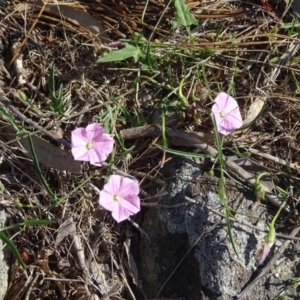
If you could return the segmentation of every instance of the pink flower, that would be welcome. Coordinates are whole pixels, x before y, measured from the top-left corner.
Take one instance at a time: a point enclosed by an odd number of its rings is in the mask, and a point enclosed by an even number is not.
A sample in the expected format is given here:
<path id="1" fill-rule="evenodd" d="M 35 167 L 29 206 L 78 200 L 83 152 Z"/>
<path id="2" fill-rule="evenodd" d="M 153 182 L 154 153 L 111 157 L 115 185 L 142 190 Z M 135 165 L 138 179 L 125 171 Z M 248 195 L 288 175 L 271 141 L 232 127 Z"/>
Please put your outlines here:
<path id="1" fill-rule="evenodd" d="M 112 211 L 112 216 L 118 223 L 126 219 L 131 215 L 138 213 L 140 210 L 140 200 L 138 196 L 139 192 L 139 187 L 138 182 L 129 178 L 124 177 L 117 175 L 111 175 L 108 182 L 104 186 L 103 191 L 100 191 L 99 203 L 107 210 Z"/>
<path id="2" fill-rule="evenodd" d="M 259 264 L 262 264 L 266 258 L 275 242 L 276 236 L 276 231 L 274 225 L 275 221 L 274 220 L 274 224 L 273 221 L 272 221 L 269 227 L 269 231 L 267 235 L 265 237 L 265 243 L 260 256 L 259 260 Z"/>
<path id="3" fill-rule="evenodd" d="M 217 95 L 215 102 L 212 108 L 212 112 L 214 115 L 216 122 L 218 131 L 224 135 L 227 135 L 231 133 L 235 130 L 241 127 L 243 123 L 241 115 L 238 104 L 234 98 L 223 92 L 222 92 Z"/>
<path id="4" fill-rule="evenodd" d="M 103 162 L 107 159 L 108 155 L 112 152 L 114 141 L 109 135 L 104 133 L 104 129 L 97 123 L 89 124 L 86 128 L 78 128 L 72 131 L 71 139 L 72 143 L 72 147 L 71 151 L 75 160 L 84 161 L 90 161 L 90 163 L 97 166 L 101 166 Z"/>
<path id="5" fill-rule="evenodd" d="M 265 243 L 261 253 L 260 255 L 259 262 L 257 263 L 262 264 L 264 262 L 270 251 L 273 245 L 273 243 Z"/>

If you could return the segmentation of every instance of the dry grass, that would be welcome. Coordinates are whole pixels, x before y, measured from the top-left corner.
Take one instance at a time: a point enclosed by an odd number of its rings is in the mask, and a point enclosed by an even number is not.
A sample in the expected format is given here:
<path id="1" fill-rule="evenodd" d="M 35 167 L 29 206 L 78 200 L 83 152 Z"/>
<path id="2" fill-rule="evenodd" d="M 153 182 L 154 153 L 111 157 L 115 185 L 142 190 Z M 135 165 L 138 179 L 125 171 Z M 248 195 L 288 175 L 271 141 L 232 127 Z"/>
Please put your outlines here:
<path id="1" fill-rule="evenodd" d="M 299 57 L 297 52 L 275 73 L 276 64 L 295 40 L 295 34 L 289 36 L 283 25 L 294 21 L 290 11 L 281 19 L 285 1 L 274 6 L 275 13 L 268 11 L 255 1 L 226 2 L 209 9 L 210 2 L 186 1 L 199 20 L 199 27 L 193 28 L 191 40 L 184 30 L 171 30 L 170 21 L 174 19 L 172 6 L 166 1 L 150 1 L 142 22 L 143 6 L 136 1 L 120 1 L 78 2 L 57 7 L 56 2 L 46 5 L 38 1 L 22 3 L 15 1 L 0 8 L 0 78 L 1 106 L 11 113 L 19 125 L 24 124 L 28 130 L 65 152 L 69 151 L 70 132 L 78 126 L 84 126 L 93 121 L 100 121 L 109 132 L 119 139 L 111 159 L 116 169 L 135 175 L 141 182 L 141 189 L 150 193 L 148 188 L 163 181 L 159 173 L 163 152 L 153 147 L 154 139 L 149 137 L 128 141 L 122 146 L 120 133 L 122 129 L 161 122 L 161 108 L 176 116 L 175 129 L 206 133 L 211 132 L 210 110 L 213 99 L 220 90 L 229 91 L 239 101 L 244 117 L 248 114 L 250 106 L 259 99 L 264 100 L 265 110 L 262 116 L 251 128 L 236 136 L 240 149 L 253 149 L 294 164 L 293 169 L 274 161 L 254 154 L 254 157 L 277 174 L 283 189 L 293 185 L 296 199 L 299 193 L 299 141 L 300 137 Z M 52 155 L 50 165 L 41 165 L 43 173 L 52 190 L 60 197 L 70 195 L 67 199 L 49 209 L 53 204 L 38 177 L 31 159 L 22 147 L 3 134 L 1 138 L 1 181 L 4 186 L 1 203 L 7 212 L 11 225 L 27 219 L 55 220 L 52 226 L 33 226 L 9 233 L 28 267 L 28 278 L 15 262 L 12 271 L 7 299 L 35 299 L 47 296 L 62 299 L 91 299 L 94 294 L 105 299 L 134 299 L 128 280 L 130 272 L 123 244 L 131 228 L 130 223 L 116 225 L 107 213 L 99 207 L 94 186 L 101 188 L 107 175 L 115 171 L 108 166 L 103 168 L 84 186 L 73 192 L 89 175 L 94 175 L 95 168 L 84 164 L 79 175 L 50 166 L 56 155 L 43 150 L 45 155 Z M 132 41 L 137 32 L 152 42 L 150 55 L 152 70 L 146 60 L 135 63 L 130 59 L 120 63 L 96 64 L 97 58 L 109 49 L 106 43 L 125 37 Z M 51 111 L 48 84 L 52 64 L 55 63 L 55 77 L 57 84 L 63 84 L 63 103 L 66 111 L 64 116 Z M 182 110 L 176 89 L 187 75 L 182 91 L 190 104 L 195 103 L 195 111 Z M 106 31 L 100 38 L 96 35 L 101 24 Z M 9 122 L 2 117 L 1 126 L 4 133 Z M 78 11 L 84 12 L 86 19 L 80 23 Z M 227 145 L 228 154 L 233 151 L 230 141 Z M 63 18 L 67 8 L 72 17 Z M 91 29 L 88 22 L 96 24 L 98 29 Z M 21 92 L 27 96 L 28 101 L 19 96 Z M 140 48 L 145 49 L 145 44 L 140 43 Z M 68 141 L 62 145 L 61 139 Z"/>

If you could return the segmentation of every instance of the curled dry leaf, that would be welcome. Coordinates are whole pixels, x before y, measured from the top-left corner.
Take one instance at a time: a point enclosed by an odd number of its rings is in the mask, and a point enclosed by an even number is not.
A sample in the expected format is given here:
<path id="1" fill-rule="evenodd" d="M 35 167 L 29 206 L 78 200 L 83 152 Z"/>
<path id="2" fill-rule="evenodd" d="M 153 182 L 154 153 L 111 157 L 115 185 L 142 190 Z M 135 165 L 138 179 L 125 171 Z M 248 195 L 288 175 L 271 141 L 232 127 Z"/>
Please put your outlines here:
<path id="1" fill-rule="evenodd" d="M 247 126 L 249 125 L 258 117 L 262 110 L 266 99 L 266 97 L 257 97 L 253 103 L 251 105 L 249 109 L 248 116 L 244 119 L 243 126 Z M 245 131 L 249 128 L 245 128 L 247 129 L 240 131 L 243 132 Z"/>

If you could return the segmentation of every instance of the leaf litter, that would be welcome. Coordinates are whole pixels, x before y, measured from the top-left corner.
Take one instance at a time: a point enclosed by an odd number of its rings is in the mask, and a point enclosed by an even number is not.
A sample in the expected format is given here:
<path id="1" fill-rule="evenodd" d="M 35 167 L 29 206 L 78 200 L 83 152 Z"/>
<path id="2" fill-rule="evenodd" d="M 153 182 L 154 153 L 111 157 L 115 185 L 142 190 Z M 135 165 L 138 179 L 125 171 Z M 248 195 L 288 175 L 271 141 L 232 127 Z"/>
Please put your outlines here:
<path id="1" fill-rule="evenodd" d="M 297 20 L 292 11 L 291 2 L 286 1 L 269 10 L 269 1 L 248 3 L 222 1 L 206 2 L 185 1 L 192 14 L 176 18 L 175 9 L 183 11 L 182 1 L 176 1 L 177 8 L 168 1 L 149 1 L 147 6 L 137 1 L 103 1 L 95 3 L 86 1 L 68 3 L 39 1 L 23 3 L 17 1 L 1 6 L 0 37 L 0 76 L 1 106 L 7 108 L 4 96 L 8 98 L 15 110 L 7 109 L 15 117 L 17 125 L 35 133 L 33 140 L 45 178 L 57 195 L 70 195 L 66 201 L 53 206 L 38 179 L 25 142 L 20 139 L 13 143 L 3 134 L 9 127 L 13 139 L 19 139 L 7 120 L 2 118 L 1 182 L 4 187 L 2 204 L 10 214 L 10 222 L 17 223 L 19 219 L 43 219 L 56 220 L 52 226 L 28 226 L 19 232 L 11 230 L 10 235 L 21 253 L 29 253 L 28 268 L 30 275 L 27 279 L 16 262 L 11 269 L 11 282 L 6 299 L 35 299 L 42 295 L 33 293 L 33 286 L 61 299 L 97 298 L 102 299 L 135 299 L 130 282 L 130 268 L 136 282 L 138 275 L 133 258 L 123 240 L 127 239 L 124 230 L 126 225 L 116 225 L 108 214 L 101 209 L 97 202 L 98 196 L 89 185 L 70 193 L 94 171 L 93 167 L 81 166 L 70 159 L 69 145 L 73 129 L 95 122 L 101 122 L 107 131 L 120 138 L 120 147 L 113 156 L 116 168 L 127 173 L 136 172 L 142 181 L 141 189 L 151 198 L 151 175 L 164 182 L 158 169 L 162 157 L 161 149 L 153 147 L 152 135 L 122 141 L 121 131 L 153 123 L 152 116 L 158 111 L 173 115 L 178 121 L 173 129 L 199 135 L 211 134 L 212 125 L 209 118 L 212 101 L 219 91 L 230 92 L 240 105 L 247 124 L 255 122 L 236 139 L 243 149 L 254 148 L 260 162 L 278 174 L 279 179 L 284 180 L 283 187 L 296 186 L 291 202 L 299 196 L 299 169 L 289 169 L 289 164 L 300 165 L 299 131 L 299 55 L 297 45 Z M 62 105 L 66 110 L 62 115 L 52 110 L 48 87 L 51 69 L 55 62 L 55 86 L 63 85 Z M 111 169 L 105 166 L 90 182 L 102 188 Z M 185 112 L 180 105 L 179 90 L 181 94 L 196 109 Z M 63 230 L 66 220 L 71 220 L 71 231 Z M 118 43 L 118 50 L 108 45 L 113 42 Z M 284 23 L 295 24 L 289 29 L 284 28 Z M 285 166 L 270 157 L 286 161 Z M 17 284 L 14 278 L 16 273 L 21 279 Z M 265 159 L 258 152 L 270 155 Z M 57 136 L 54 132 L 62 132 L 62 136 Z M 58 138 L 65 140 L 65 144 L 60 143 Z M 270 111 L 273 117 L 263 112 Z M 231 151 L 230 143 L 225 146 Z M 30 284 L 23 287 L 25 280 Z M 21 93 L 27 97 L 18 98 Z"/>

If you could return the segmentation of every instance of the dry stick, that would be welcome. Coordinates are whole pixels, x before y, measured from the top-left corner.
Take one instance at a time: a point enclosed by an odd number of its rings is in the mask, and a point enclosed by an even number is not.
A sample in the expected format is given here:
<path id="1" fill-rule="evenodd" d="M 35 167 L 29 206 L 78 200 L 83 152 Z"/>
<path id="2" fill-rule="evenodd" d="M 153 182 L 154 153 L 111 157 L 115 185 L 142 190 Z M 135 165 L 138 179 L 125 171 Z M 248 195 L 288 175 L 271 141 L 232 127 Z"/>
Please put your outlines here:
<path id="1" fill-rule="evenodd" d="M 2 102 L 5 106 L 9 108 L 14 115 L 18 116 L 22 120 L 45 134 L 54 140 L 64 145 L 67 149 L 71 149 L 71 144 L 67 141 L 59 137 L 47 130 L 42 127 L 35 122 L 28 118 L 23 114 L 16 108 L 13 105 L 7 98 L 0 94 L 0 102 Z M 136 179 L 134 177 L 127 173 L 120 170 L 116 167 L 112 166 L 105 162 L 103 162 L 103 166 L 109 167 L 120 175 L 134 179 Z M 10 141 L 10 143 L 15 141 L 20 139 L 15 139 L 17 140 Z M 31 133 L 36 135 L 36 132 Z"/>
<path id="2" fill-rule="evenodd" d="M 206 153 L 215 156 L 217 156 L 218 151 L 213 148 L 200 140 L 194 133 L 191 134 L 187 132 L 182 131 L 174 130 L 167 128 L 166 133 L 171 144 L 179 146 L 193 147 L 201 150 Z M 150 126 L 143 126 L 130 129 L 126 129 L 121 131 L 121 136 L 125 139 L 133 139 L 152 136 L 156 137 L 161 135 L 161 127 L 157 125 L 152 125 Z M 225 158 L 225 163 L 228 169 L 234 173 L 240 178 L 244 179 L 249 185 L 254 186 L 255 182 L 255 177 L 251 174 L 243 169 L 239 166 L 232 160 Z M 267 200 L 273 205 L 279 208 L 281 204 L 278 198 L 271 191 L 268 187 L 261 183 L 262 188 L 265 190 Z M 288 213 L 290 211 L 286 206 L 283 210 Z"/>
<path id="3" fill-rule="evenodd" d="M 265 276 L 266 276 L 266 274 L 272 267 L 283 253 L 288 246 L 290 242 L 290 240 L 286 240 L 280 247 L 278 251 L 276 253 L 265 266 L 259 275 L 259 276 L 254 279 L 242 292 L 235 297 L 236 300 L 240 299 L 254 287 L 257 282 Z M 291 238 L 295 237 L 299 231 L 300 229 L 300 225 L 297 225 L 293 230 L 290 235 Z"/>
<path id="4" fill-rule="evenodd" d="M 266 158 L 269 160 L 273 161 L 279 164 L 286 166 L 290 168 L 292 168 L 298 171 L 300 170 L 300 167 L 297 165 L 293 163 L 287 161 L 270 155 L 259 151 L 255 149 L 251 148 L 249 148 L 248 151 L 249 152 L 256 155 Z"/>
<path id="5" fill-rule="evenodd" d="M 23 120 L 34 127 L 38 129 L 32 133 L 31 131 L 31 135 L 34 135 L 39 133 L 42 132 L 46 135 L 55 140 L 62 143 L 63 144 L 69 149 L 71 149 L 71 144 L 62 139 L 48 131 L 46 129 L 54 126 L 53 124 L 49 124 L 44 127 L 44 128 L 38 125 L 38 124 L 27 118 L 16 109 L 12 104 L 8 98 L 4 96 L 4 92 L 0 88 L 0 102 L 1 102 L 5 105 L 9 104 L 11 106 L 11 110 L 16 112 L 19 116 L 19 112 L 21 118 L 25 118 Z M 81 111 L 65 117 L 61 120 L 57 120 L 56 124 L 54 125 L 58 125 L 65 121 L 69 120 L 86 113 L 100 108 L 104 105 L 102 104 L 98 104 L 94 106 Z M 134 89 L 132 88 L 120 96 L 124 97 L 134 92 Z M 6 142 L 6 145 L 19 141 L 22 138 L 16 138 Z M 128 173 L 127 176 L 129 176 Z"/>
<path id="6" fill-rule="evenodd" d="M 149 43 L 152 39 L 153 35 L 156 31 L 157 28 L 161 22 L 162 19 L 164 15 L 168 9 L 172 1 L 169 1 L 161 15 L 152 31 L 148 41 Z"/>
<path id="7" fill-rule="evenodd" d="M 71 144 L 65 140 L 56 136 L 56 135 L 46 130 L 35 122 L 28 118 L 23 114 L 16 108 L 13 105 L 7 98 L 0 94 L 0 100 L 13 114 L 17 116 L 22 120 L 35 128 L 39 130 L 56 141 L 59 142 L 64 145 L 68 148 L 70 149 L 71 148 Z"/>

